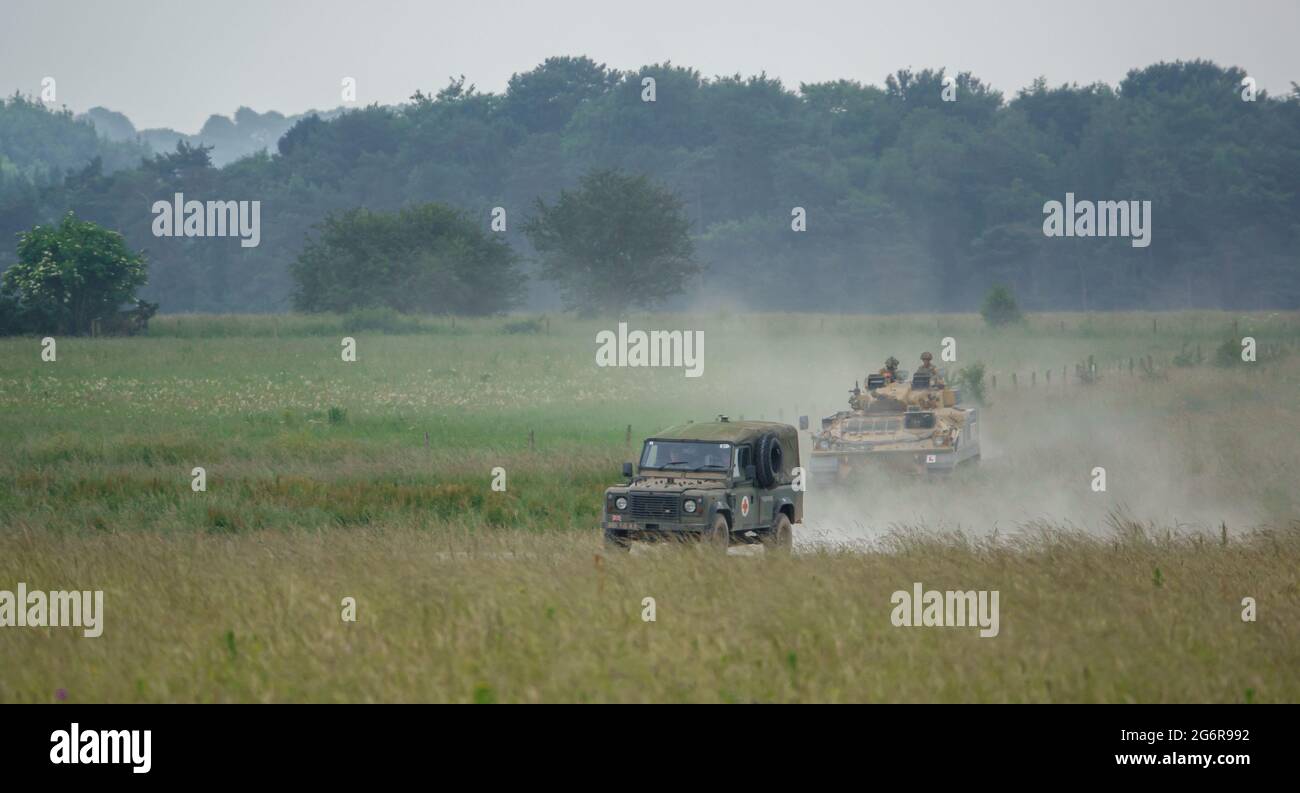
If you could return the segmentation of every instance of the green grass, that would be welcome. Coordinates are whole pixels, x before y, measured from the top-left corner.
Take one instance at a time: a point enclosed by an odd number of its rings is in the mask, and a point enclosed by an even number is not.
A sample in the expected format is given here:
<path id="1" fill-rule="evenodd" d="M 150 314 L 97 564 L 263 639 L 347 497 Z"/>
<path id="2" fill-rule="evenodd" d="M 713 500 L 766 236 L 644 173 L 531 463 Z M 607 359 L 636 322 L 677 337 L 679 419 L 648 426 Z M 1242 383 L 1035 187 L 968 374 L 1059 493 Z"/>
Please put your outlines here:
<path id="1" fill-rule="evenodd" d="M 70 631 L 5 629 L 0 635 L 0 701 L 46 701 L 58 687 L 80 700 L 791 701 L 805 700 L 1238 701 L 1252 688 L 1258 701 L 1296 701 L 1297 593 L 1299 499 L 1295 487 L 1300 320 L 1295 314 L 1235 315 L 1216 313 L 1034 315 L 1023 325 L 991 331 L 976 316 L 636 315 L 632 328 L 705 330 L 705 376 L 694 379 L 677 370 L 597 369 L 594 336 L 614 323 L 556 317 L 412 318 L 373 312 L 351 316 L 157 317 L 143 338 L 58 339 L 58 361 L 42 362 L 37 338 L 0 340 L 0 587 L 105 588 L 108 626 L 102 639 L 74 639 Z M 982 466 L 937 483 L 878 475 L 839 489 L 813 479 L 794 560 L 703 557 L 674 552 L 605 559 L 595 530 L 602 492 L 646 436 L 670 424 L 716 416 L 817 419 L 844 406 L 848 388 L 892 353 L 910 370 L 923 349 L 939 354 L 944 336 L 957 340 L 958 366 L 986 365 Z M 890 627 L 888 594 L 916 580 L 941 588 L 1001 588 L 1004 635 L 985 641 L 961 632 Z M 1212 362 L 1234 325 L 1260 342 L 1258 363 L 1219 368 Z M 642 596 L 657 597 L 660 621 L 648 626 L 638 618 Z M 338 621 L 341 597 L 358 597 L 359 623 Z M 1072 375 L 1092 355 L 1101 379 L 1085 386 Z M 1260 599 L 1259 622 L 1239 621 L 1242 596 Z M 1108 469 L 1108 492 L 1090 491 L 1093 466 Z M 358 361 L 341 361 L 342 336 L 357 339 Z M 490 490 L 495 466 L 507 469 L 507 492 Z M 192 492 L 193 467 L 206 469 L 207 492 Z M 1204 363 L 1187 365 L 1186 351 L 1201 345 Z M 1153 372 L 1127 366 L 1151 355 Z"/>

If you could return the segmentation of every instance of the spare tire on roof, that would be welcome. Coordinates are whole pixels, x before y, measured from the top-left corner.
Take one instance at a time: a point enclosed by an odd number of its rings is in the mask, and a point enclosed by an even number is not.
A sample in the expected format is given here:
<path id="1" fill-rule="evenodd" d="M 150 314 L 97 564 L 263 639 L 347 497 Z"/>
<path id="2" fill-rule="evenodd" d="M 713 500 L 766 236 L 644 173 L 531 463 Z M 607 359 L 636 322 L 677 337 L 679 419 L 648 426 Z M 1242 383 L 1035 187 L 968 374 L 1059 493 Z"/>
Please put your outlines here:
<path id="1" fill-rule="evenodd" d="M 771 488 L 776 485 L 783 470 L 784 462 L 784 451 L 780 442 L 775 434 L 769 433 L 760 437 L 757 447 L 756 471 L 758 482 L 763 488 Z"/>

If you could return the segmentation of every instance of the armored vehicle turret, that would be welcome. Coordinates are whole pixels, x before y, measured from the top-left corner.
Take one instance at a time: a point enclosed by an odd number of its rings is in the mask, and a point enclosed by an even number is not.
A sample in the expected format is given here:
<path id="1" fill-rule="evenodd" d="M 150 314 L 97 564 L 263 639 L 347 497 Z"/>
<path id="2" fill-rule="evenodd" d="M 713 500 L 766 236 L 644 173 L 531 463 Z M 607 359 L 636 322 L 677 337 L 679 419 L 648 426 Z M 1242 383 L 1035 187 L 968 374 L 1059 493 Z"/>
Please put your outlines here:
<path id="1" fill-rule="evenodd" d="M 929 365 L 926 358 L 924 365 L 909 378 L 905 372 L 889 367 L 867 377 L 863 388 L 857 384 L 850 393 L 849 409 L 823 418 L 820 427 L 809 432 L 810 472 L 845 474 L 857 468 L 882 463 L 918 472 L 947 472 L 964 463 L 977 461 L 980 457 L 978 408 L 960 406 L 960 390 L 948 385 L 945 373 Z M 807 428 L 805 416 L 800 427 Z"/>

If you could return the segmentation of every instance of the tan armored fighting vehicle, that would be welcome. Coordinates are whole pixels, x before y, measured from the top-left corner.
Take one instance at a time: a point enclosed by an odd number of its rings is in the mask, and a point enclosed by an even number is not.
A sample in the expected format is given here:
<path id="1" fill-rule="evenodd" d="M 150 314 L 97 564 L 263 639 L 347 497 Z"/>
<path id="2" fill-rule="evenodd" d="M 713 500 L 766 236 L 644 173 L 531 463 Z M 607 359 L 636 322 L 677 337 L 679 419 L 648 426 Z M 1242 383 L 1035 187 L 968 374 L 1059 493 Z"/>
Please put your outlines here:
<path id="1" fill-rule="evenodd" d="M 960 389 L 949 386 L 943 373 L 932 366 L 928 352 L 923 357 L 923 366 L 908 379 L 907 372 L 897 369 L 897 361 L 891 357 L 885 368 L 867 377 L 864 390 L 857 385 L 850 393 L 849 409 L 822 419 L 820 430 L 810 431 L 810 473 L 833 473 L 844 476 L 859 468 L 882 463 L 920 473 L 948 473 L 963 463 L 979 461 L 979 410 L 960 406 Z M 808 429 L 807 417 L 800 417 L 801 429 Z"/>

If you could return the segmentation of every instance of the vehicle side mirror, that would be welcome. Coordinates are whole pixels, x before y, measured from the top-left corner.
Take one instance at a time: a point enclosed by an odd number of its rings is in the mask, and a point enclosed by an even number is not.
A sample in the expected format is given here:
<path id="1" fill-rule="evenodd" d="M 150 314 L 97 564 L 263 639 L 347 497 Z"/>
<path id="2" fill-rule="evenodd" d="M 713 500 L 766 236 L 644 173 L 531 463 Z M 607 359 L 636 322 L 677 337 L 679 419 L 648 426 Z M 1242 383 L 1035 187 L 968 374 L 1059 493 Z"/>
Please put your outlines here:
<path id="1" fill-rule="evenodd" d="M 745 471 L 745 475 L 747 479 L 752 480 L 756 478 L 756 466 L 751 464 L 746 466 Z"/>
<path id="2" fill-rule="evenodd" d="M 807 415 L 801 415 L 799 418 L 799 429 L 805 431 L 809 429 L 809 419 Z"/>
<path id="3" fill-rule="evenodd" d="M 623 476 L 627 478 L 631 478 L 633 476 L 634 472 L 633 464 L 630 462 L 623 462 L 622 472 Z"/>

